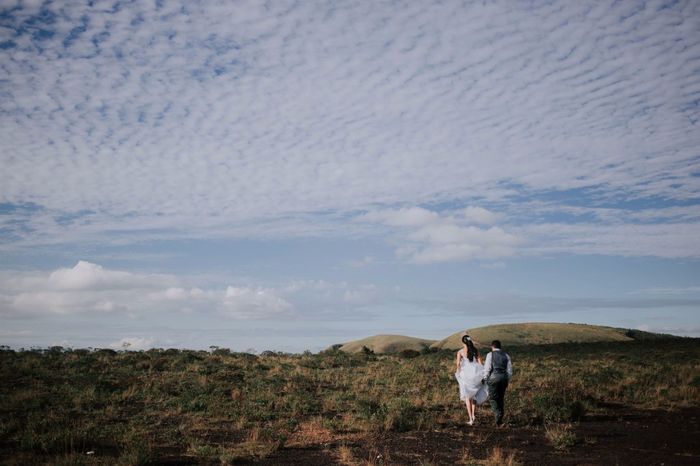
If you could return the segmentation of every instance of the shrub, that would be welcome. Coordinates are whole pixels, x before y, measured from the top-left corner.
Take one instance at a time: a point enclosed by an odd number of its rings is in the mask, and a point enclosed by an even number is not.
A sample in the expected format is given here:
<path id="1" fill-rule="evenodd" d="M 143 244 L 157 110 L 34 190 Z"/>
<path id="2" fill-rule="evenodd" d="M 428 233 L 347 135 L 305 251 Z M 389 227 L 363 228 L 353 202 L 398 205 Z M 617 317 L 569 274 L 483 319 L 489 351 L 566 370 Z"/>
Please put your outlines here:
<path id="1" fill-rule="evenodd" d="M 418 351 L 411 349 L 404 349 L 398 353 L 399 357 L 401 357 L 407 359 L 412 359 L 417 357 L 421 355 L 422 354 Z"/>
<path id="2" fill-rule="evenodd" d="M 545 424 L 545 430 L 546 436 L 556 451 L 563 451 L 574 445 L 576 442 L 576 437 L 571 424 Z"/>
<path id="3" fill-rule="evenodd" d="M 407 398 L 397 398 L 390 400 L 386 406 L 385 413 L 384 428 L 387 430 L 391 430 L 401 432 L 412 430 L 417 424 L 418 419 L 415 410 Z"/>

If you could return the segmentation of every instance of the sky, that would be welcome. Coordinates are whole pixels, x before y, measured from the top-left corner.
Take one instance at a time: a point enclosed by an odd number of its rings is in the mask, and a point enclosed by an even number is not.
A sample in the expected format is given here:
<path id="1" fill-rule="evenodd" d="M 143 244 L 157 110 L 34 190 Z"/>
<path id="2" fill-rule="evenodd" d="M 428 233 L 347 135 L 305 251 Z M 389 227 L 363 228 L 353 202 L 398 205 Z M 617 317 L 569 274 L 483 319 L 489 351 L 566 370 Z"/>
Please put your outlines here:
<path id="1" fill-rule="evenodd" d="M 208 348 L 214 345 L 240 351 L 317 351 L 330 345 L 375 334 L 401 334 L 438 339 L 465 328 L 505 322 L 580 322 L 700 337 L 700 1 L 322 1 L 0 1 L 0 344 L 16 347 Z"/>

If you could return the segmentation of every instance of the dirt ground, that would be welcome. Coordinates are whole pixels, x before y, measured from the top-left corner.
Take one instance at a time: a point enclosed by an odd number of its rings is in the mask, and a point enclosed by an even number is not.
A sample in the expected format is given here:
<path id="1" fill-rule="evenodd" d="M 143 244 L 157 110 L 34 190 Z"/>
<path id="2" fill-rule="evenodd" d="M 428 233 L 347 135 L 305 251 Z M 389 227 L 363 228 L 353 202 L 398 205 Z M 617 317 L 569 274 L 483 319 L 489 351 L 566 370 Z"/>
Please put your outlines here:
<path id="1" fill-rule="evenodd" d="M 690 408 L 673 411 L 656 410 L 652 411 L 631 410 L 623 407 L 610 407 L 611 414 L 604 416 L 590 416 L 575 424 L 576 444 L 559 453 L 550 444 L 542 427 L 516 427 L 494 428 L 483 412 L 481 424 L 425 432 L 387 433 L 353 442 L 343 442 L 351 449 L 353 457 L 359 461 L 372 461 L 376 464 L 416 465 L 423 464 L 465 464 L 487 458 L 494 447 L 499 447 L 506 452 L 515 452 L 517 460 L 526 465 L 700 465 L 700 408 Z M 264 460 L 244 464 L 272 465 L 316 465 L 339 464 L 338 445 L 331 442 L 314 448 L 283 448 Z"/>

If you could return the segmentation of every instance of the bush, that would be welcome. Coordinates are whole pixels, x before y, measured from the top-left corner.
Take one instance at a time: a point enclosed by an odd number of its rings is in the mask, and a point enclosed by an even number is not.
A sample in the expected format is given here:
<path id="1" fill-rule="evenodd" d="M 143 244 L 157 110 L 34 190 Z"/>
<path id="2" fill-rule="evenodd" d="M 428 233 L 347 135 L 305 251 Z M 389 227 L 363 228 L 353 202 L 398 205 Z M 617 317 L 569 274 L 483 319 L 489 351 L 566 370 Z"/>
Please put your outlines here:
<path id="1" fill-rule="evenodd" d="M 399 357 L 401 357 L 407 359 L 411 359 L 417 357 L 421 355 L 421 353 L 415 350 L 411 349 L 404 349 L 398 353 Z"/>
<path id="2" fill-rule="evenodd" d="M 547 424 L 545 427 L 546 436 L 556 451 L 563 451 L 574 445 L 576 442 L 576 437 L 571 424 Z"/>

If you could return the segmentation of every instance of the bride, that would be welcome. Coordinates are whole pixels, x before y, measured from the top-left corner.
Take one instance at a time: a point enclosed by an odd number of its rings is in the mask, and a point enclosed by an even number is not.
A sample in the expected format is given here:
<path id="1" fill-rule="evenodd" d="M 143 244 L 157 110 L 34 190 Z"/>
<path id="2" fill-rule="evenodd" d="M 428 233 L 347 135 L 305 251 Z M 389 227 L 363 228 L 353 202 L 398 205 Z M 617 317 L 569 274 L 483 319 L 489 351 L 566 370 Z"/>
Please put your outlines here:
<path id="1" fill-rule="evenodd" d="M 456 355 L 456 369 L 455 376 L 459 385 L 459 389 L 460 399 L 465 402 L 469 416 L 469 425 L 473 425 L 475 419 L 476 405 L 481 404 L 487 399 L 488 395 L 486 388 L 481 382 L 483 375 L 483 363 L 479 352 L 468 335 L 462 336 L 463 348 L 458 351 Z"/>

